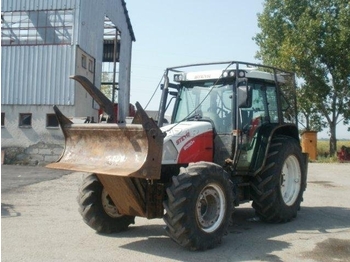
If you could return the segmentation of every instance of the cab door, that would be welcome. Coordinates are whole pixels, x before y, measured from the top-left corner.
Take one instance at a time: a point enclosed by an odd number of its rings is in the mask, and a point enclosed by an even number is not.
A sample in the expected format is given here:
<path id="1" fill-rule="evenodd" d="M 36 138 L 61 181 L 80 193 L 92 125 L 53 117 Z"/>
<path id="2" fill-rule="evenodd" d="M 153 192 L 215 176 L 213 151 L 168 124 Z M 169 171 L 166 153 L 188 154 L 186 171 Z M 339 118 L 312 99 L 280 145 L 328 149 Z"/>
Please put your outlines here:
<path id="1" fill-rule="evenodd" d="M 269 130 L 279 123 L 278 109 L 276 87 L 274 83 L 268 82 L 251 82 L 247 84 L 251 94 L 251 106 L 238 109 L 239 129 L 240 134 L 238 144 L 238 154 L 237 169 L 247 170 L 252 168 L 256 161 L 258 156 L 258 150 L 267 145 L 267 139 L 270 133 L 263 130 Z"/>

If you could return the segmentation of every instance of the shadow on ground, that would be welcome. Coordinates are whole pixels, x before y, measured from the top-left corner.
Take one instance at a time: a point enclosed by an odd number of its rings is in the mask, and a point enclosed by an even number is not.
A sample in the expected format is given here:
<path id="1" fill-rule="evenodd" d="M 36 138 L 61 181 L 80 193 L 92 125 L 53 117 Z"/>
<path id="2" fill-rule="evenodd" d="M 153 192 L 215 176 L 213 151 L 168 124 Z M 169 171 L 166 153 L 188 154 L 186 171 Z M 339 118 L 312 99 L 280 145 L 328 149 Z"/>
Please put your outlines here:
<path id="1" fill-rule="evenodd" d="M 288 234 L 300 232 L 305 236 L 305 241 L 319 233 L 325 234 L 343 231 L 349 231 L 350 225 L 350 209 L 337 207 L 303 207 L 296 219 L 288 223 L 280 224 L 268 224 L 256 219 L 253 208 L 237 208 L 234 214 L 234 221 L 233 225 L 229 227 L 228 235 L 224 237 L 221 245 L 213 249 L 202 252 L 192 252 L 182 248 L 170 239 L 166 234 L 163 225 L 137 226 L 137 223 L 127 231 L 122 233 L 109 235 L 109 237 L 124 238 L 145 237 L 144 240 L 136 241 L 121 247 L 131 250 L 176 260 L 183 261 L 247 261 L 251 260 L 270 261 L 282 261 L 279 257 L 270 253 L 286 249 L 290 247 L 290 243 L 283 241 L 272 239 L 274 238 Z M 344 240 L 334 240 L 330 242 L 325 241 L 316 246 L 314 252 L 302 254 L 305 258 L 315 259 L 318 261 L 329 261 L 333 258 L 337 258 L 341 259 L 350 257 L 349 243 Z M 232 250 L 237 251 L 235 257 L 232 257 Z"/>

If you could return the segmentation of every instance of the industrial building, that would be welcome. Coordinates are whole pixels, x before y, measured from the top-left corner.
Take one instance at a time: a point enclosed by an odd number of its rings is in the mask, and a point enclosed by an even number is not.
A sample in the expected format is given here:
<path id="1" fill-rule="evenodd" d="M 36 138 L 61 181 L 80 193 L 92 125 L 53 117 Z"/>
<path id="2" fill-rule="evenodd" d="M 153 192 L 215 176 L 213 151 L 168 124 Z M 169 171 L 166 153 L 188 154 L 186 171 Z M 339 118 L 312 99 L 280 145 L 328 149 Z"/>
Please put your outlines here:
<path id="1" fill-rule="evenodd" d="M 125 119 L 128 114 L 130 91 L 130 76 L 132 45 L 135 37 L 124 0 L 3 0 L 1 4 L 1 137 L 2 160 L 6 163 L 40 165 L 57 160 L 63 149 L 64 144 L 63 135 L 53 111 L 52 106 L 57 105 L 64 115 L 72 117 L 73 121 L 83 121 L 87 116 L 97 120 L 99 106 L 85 90 L 78 83 L 68 77 L 72 75 L 82 75 L 88 78 L 96 87 L 100 88 L 102 83 L 110 92 L 112 99 L 119 104 L 119 119 Z M 104 68 L 108 69 L 105 73 Z"/>

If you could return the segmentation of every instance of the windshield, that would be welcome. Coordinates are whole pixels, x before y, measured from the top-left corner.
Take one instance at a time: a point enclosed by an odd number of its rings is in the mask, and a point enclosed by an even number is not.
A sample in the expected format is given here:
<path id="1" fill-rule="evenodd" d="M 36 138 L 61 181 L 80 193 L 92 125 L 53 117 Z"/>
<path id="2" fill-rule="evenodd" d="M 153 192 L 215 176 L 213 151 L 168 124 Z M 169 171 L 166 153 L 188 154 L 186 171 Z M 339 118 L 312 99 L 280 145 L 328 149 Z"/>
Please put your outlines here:
<path id="1" fill-rule="evenodd" d="M 232 93 L 233 88 L 232 84 L 223 83 L 215 84 L 212 82 L 202 81 L 204 82 L 186 83 L 182 86 L 178 103 L 175 109 L 173 122 L 176 123 L 185 120 L 198 120 L 209 121 L 215 126 L 217 133 L 222 133 L 229 132 L 232 128 L 232 116 L 231 112 L 232 102 Z"/>

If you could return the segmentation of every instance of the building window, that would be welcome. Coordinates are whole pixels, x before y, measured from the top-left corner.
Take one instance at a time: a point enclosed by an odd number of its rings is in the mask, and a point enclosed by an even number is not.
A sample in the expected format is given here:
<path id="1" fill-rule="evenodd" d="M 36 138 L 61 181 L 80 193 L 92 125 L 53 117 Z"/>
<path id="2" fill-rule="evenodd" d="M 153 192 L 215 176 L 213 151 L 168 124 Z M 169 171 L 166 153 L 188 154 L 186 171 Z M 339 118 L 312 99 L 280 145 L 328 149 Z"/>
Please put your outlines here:
<path id="1" fill-rule="evenodd" d="M 82 55 L 81 62 L 82 67 L 86 69 L 87 67 L 87 57 L 84 55 Z"/>
<path id="2" fill-rule="evenodd" d="M 92 59 L 89 59 L 89 61 L 88 70 L 93 73 L 94 71 L 94 63 Z"/>
<path id="3" fill-rule="evenodd" d="M 1 114 L 1 125 L 2 127 L 5 126 L 5 114 L 3 111 Z"/>
<path id="4" fill-rule="evenodd" d="M 32 125 L 32 114 L 30 113 L 20 113 L 19 116 L 19 126 L 22 127 L 31 127 Z"/>
<path id="5" fill-rule="evenodd" d="M 46 127 L 50 128 L 55 127 L 55 128 L 59 126 L 59 123 L 57 118 L 55 114 L 47 114 L 46 117 Z"/>
<path id="6" fill-rule="evenodd" d="M 3 12 L 1 14 L 1 45 L 4 46 L 33 45 L 54 45 L 71 44 L 72 40 L 73 24 L 73 10 L 53 10 L 25 11 Z"/>

